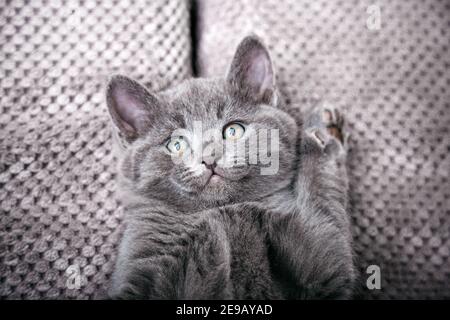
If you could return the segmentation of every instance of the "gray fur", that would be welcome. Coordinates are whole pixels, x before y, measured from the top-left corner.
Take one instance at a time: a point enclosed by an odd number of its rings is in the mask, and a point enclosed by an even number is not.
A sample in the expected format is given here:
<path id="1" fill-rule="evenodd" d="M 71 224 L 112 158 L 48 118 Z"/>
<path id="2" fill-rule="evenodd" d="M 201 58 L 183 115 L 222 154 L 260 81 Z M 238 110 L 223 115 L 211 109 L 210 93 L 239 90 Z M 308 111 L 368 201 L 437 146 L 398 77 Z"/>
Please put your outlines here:
<path id="1" fill-rule="evenodd" d="M 338 164 L 345 159 L 345 151 L 340 143 L 328 133 L 319 108 L 307 115 L 303 124 L 298 124 L 279 108 L 272 66 L 268 52 L 257 37 L 245 38 L 238 48 L 226 79 L 192 79 L 163 92 L 151 93 L 132 80 L 119 76 L 113 78 L 108 88 L 108 106 L 113 120 L 121 161 L 119 165 L 121 196 L 126 212 L 126 226 L 119 252 L 110 292 L 112 298 L 137 299 L 228 299 L 347 298 L 351 296 L 355 275 L 353 263 L 347 204 L 347 179 L 344 166 Z M 164 149 L 164 143 L 176 128 L 192 129 L 193 121 L 201 120 L 205 127 L 221 129 L 228 123 L 239 119 L 257 131 L 262 128 L 278 128 L 280 133 L 280 161 L 278 174 L 272 175 L 260 175 L 258 165 L 246 163 L 238 168 L 223 169 L 224 183 L 205 187 L 204 175 L 195 176 L 182 164 L 174 164 Z"/>

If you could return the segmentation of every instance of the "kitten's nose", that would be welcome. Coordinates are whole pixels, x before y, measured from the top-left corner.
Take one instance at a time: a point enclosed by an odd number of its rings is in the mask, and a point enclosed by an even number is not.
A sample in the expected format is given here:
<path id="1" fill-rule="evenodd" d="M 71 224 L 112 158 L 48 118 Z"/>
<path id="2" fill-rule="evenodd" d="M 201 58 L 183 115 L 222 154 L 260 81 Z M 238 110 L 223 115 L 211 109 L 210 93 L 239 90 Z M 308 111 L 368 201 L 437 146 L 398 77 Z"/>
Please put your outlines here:
<path id="1" fill-rule="evenodd" d="M 215 162 L 211 164 L 208 164 L 203 161 L 202 163 L 206 166 L 206 168 L 210 169 L 210 170 L 214 171 L 215 167 L 216 167 L 216 163 Z"/>
<path id="2" fill-rule="evenodd" d="M 214 157 L 204 157 L 202 161 L 202 165 L 203 164 L 209 169 L 213 171 L 216 166 L 216 162 Z"/>

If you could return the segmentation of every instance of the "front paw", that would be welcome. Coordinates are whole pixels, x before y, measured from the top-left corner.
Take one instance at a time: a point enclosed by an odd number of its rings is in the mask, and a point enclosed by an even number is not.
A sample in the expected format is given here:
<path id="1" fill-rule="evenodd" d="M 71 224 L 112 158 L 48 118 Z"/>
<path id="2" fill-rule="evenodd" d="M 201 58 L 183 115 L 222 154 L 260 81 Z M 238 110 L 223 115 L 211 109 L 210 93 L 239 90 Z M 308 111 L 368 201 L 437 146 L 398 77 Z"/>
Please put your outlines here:
<path id="1" fill-rule="evenodd" d="M 342 145 L 337 139 L 328 132 L 326 128 L 311 127 L 305 130 L 304 142 L 304 146 L 307 146 L 310 150 L 312 149 L 319 150 L 326 154 L 338 154 L 343 150 Z"/>
<path id="2" fill-rule="evenodd" d="M 327 153 L 332 153 L 345 151 L 344 147 L 346 144 L 347 136 L 344 136 L 343 131 L 342 132 L 344 121 L 342 115 L 334 106 L 327 104 L 322 104 L 314 108 L 306 116 L 304 124 L 304 137 L 307 143 L 311 144 Z"/>

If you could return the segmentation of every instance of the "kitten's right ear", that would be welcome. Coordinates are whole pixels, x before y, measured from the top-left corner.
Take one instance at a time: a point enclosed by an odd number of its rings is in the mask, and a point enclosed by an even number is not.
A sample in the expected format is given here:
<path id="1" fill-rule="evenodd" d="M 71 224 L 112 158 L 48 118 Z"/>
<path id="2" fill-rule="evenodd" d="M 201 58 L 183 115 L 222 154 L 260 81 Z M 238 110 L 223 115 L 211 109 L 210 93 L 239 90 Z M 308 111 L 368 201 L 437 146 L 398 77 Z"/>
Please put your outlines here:
<path id="1" fill-rule="evenodd" d="M 152 117 L 152 110 L 159 107 L 160 101 L 143 86 L 137 82 L 127 77 L 118 75 L 111 78 L 107 88 L 107 105 L 113 121 L 118 128 L 128 140 L 132 141 L 147 131 L 151 123 Z"/>

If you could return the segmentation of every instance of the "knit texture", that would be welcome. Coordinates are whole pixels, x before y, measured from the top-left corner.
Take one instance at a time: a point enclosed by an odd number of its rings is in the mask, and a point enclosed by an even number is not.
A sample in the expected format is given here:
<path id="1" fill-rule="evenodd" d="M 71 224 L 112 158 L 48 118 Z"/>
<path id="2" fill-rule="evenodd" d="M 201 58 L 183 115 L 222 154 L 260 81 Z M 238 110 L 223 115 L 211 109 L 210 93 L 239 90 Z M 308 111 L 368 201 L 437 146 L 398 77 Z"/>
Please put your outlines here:
<path id="1" fill-rule="evenodd" d="M 184 0 L 58 1 L 34 0 L 26 3 L 22 1 L 0 1 L 0 299 L 70 298 L 85 299 L 103 296 L 113 267 L 122 212 L 115 198 L 115 161 L 111 152 L 110 129 L 104 98 L 106 80 L 112 73 L 122 73 L 141 81 L 156 90 L 191 76 L 190 3 Z"/>
<path id="2" fill-rule="evenodd" d="M 319 99 L 337 106 L 342 110 L 347 120 L 347 129 L 350 134 L 348 168 L 350 179 L 351 214 L 358 266 L 361 272 L 360 298 L 450 298 L 450 52 L 450 2 L 446 0 L 405 1 L 401 0 L 356 1 L 302 0 L 289 1 L 265 0 L 238 0 L 234 1 L 198 0 L 197 67 L 202 76 L 223 75 L 238 43 L 247 33 L 256 33 L 267 43 L 274 61 L 279 85 L 290 112 L 295 115 Z M 366 267 L 375 264 L 381 269 L 381 290 L 368 290 L 366 286 Z"/>

